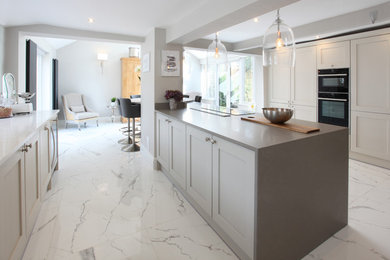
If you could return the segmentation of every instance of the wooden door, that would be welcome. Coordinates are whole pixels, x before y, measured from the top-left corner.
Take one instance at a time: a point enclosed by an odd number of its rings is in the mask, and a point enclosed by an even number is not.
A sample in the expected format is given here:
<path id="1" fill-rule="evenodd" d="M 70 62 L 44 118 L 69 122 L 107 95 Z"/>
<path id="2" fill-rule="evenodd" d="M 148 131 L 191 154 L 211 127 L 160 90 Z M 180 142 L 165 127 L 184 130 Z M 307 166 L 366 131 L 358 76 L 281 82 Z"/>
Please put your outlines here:
<path id="1" fill-rule="evenodd" d="M 11 259 L 21 259 L 27 240 L 25 222 L 25 204 L 24 169 L 24 157 L 23 152 L 19 150 L 12 155 L 8 160 L 1 165 L 0 172 L 0 259 L 8 260 Z"/>
<path id="2" fill-rule="evenodd" d="M 214 142 L 213 147 L 213 218 L 218 225 L 237 243 L 244 252 L 248 255 L 249 259 L 253 259 L 254 249 L 255 186 L 255 152 L 238 145 L 228 142 L 220 138 L 213 137 Z"/>
<path id="3" fill-rule="evenodd" d="M 211 135 L 207 133 L 191 127 L 187 127 L 187 189 L 188 193 L 205 212 L 207 215 L 211 216 L 212 210 L 212 144 L 210 141 Z"/>
<path id="4" fill-rule="evenodd" d="M 137 77 L 141 75 L 137 71 L 136 73 L 137 66 L 140 66 L 140 60 L 139 58 L 135 58 L 131 57 L 133 58 L 121 58 L 121 62 L 122 82 L 122 97 L 125 98 L 129 98 L 131 94 L 132 95 L 140 95 L 141 93 L 141 82 L 139 78 Z"/>

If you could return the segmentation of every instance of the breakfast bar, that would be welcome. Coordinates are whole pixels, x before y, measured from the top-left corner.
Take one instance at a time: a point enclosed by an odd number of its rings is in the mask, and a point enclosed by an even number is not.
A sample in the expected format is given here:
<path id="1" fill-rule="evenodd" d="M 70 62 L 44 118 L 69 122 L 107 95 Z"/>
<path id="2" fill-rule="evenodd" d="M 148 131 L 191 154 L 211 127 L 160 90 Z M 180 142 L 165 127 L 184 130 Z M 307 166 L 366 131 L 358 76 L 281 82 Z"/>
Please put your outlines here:
<path id="1" fill-rule="evenodd" d="M 306 134 L 242 120 L 240 116 L 223 117 L 187 108 L 175 110 L 156 109 L 157 160 L 162 170 L 209 224 L 241 259 L 271 260 L 276 259 L 301 259 L 347 224 L 348 200 L 348 128 L 293 119 L 288 122 L 308 127 L 319 128 L 319 131 Z"/>

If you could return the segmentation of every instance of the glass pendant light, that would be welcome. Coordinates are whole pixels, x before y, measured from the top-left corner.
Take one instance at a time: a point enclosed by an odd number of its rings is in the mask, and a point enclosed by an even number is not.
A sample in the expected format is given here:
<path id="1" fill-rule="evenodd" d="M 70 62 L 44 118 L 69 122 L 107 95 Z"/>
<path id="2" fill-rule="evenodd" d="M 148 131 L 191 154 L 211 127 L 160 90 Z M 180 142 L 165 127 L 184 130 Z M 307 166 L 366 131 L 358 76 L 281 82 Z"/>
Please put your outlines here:
<path id="1" fill-rule="evenodd" d="M 263 66 L 279 65 L 292 67 L 295 66 L 295 44 L 294 35 L 292 29 L 288 25 L 284 24 L 280 18 L 279 9 L 277 11 L 277 17 L 273 24 L 268 28 L 264 35 L 263 42 Z"/>
<path id="2" fill-rule="evenodd" d="M 218 33 L 216 33 L 215 38 L 209 46 L 207 52 L 207 80 L 208 96 L 214 100 L 214 104 L 218 107 L 226 107 L 226 111 L 230 113 L 230 81 L 226 78 L 231 74 L 228 71 L 228 57 L 226 47 L 221 42 L 218 38 Z"/>

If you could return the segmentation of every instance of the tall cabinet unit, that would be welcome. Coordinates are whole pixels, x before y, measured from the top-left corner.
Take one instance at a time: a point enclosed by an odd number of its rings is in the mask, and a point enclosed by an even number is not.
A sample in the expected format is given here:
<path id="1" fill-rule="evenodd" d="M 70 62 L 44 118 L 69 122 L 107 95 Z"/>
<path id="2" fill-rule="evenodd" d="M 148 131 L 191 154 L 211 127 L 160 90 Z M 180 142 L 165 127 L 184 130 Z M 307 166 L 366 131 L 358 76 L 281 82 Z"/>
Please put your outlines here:
<path id="1" fill-rule="evenodd" d="M 384 35 L 358 39 L 351 41 L 351 157 L 387 167 L 390 167 L 390 35 Z"/>
<path id="2" fill-rule="evenodd" d="M 268 106 L 277 107 L 290 108 L 294 109 L 294 118 L 309 121 L 317 121 L 317 110 L 316 105 L 317 101 L 317 76 L 316 63 L 317 57 L 316 46 L 296 48 L 296 62 L 295 66 L 292 70 L 288 66 L 282 65 L 276 65 L 266 68 L 265 73 L 265 83 L 268 94 Z M 275 51 L 273 55 L 275 55 L 277 60 L 284 60 L 286 54 Z"/>

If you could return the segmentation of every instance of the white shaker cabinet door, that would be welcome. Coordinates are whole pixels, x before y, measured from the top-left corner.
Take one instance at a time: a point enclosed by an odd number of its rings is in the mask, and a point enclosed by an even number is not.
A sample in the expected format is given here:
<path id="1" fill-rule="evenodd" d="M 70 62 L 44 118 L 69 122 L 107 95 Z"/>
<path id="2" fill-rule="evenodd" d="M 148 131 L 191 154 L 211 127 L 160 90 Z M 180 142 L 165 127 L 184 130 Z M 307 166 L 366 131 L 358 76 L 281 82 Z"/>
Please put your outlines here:
<path id="1" fill-rule="evenodd" d="M 292 84 L 291 96 L 292 104 L 297 105 L 316 106 L 317 94 L 317 81 L 316 58 L 316 47 L 315 46 L 311 47 L 297 48 L 296 51 L 296 61 L 293 76 L 293 80 L 294 84 Z"/>
<path id="2" fill-rule="evenodd" d="M 265 87 L 268 93 L 268 103 L 274 102 L 279 103 L 288 103 L 290 100 L 291 73 L 291 67 L 286 65 L 289 63 L 287 62 L 288 58 L 288 52 L 278 51 L 277 53 L 276 51 L 272 54 L 275 58 L 274 59 L 278 61 L 278 64 L 267 67 L 265 71 L 266 77 L 266 83 Z"/>
<path id="3" fill-rule="evenodd" d="M 41 192 L 41 199 L 43 198 L 47 190 L 48 185 L 50 181 L 51 175 L 51 156 L 52 158 L 50 146 L 51 144 L 51 136 L 49 127 L 49 123 L 40 130 L 40 164 L 41 168 L 40 172 Z"/>
<path id="4" fill-rule="evenodd" d="M 206 213 L 211 217 L 212 207 L 212 144 L 210 141 L 211 135 L 207 133 L 191 127 L 187 127 L 187 190 L 189 194 Z"/>
<path id="5" fill-rule="evenodd" d="M 175 120 L 171 120 L 169 124 L 169 129 L 170 129 L 169 133 L 170 137 L 169 139 L 170 145 L 170 161 L 169 165 L 170 165 L 169 173 L 177 182 L 183 189 L 186 189 L 186 129 L 185 124 L 179 122 Z"/>
<path id="6" fill-rule="evenodd" d="M 370 156 L 386 160 L 390 160 L 390 115 L 351 111 L 351 151 Z"/>
<path id="7" fill-rule="evenodd" d="M 169 170 L 169 121 L 168 117 L 166 117 L 160 114 L 157 114 L 156 119 L 157 119 L 156 123 L 157 137 L 157 158 L 160 164 L 167 170 Z"/>
<path id="8" fill-rule="evenodd" d="M 352 63 L 351 70 L 351 109 L 357 111 L 361 111 L 381 113 L 390 113 L 390 36 L 388 35 L 359 39 L 351 41 L 351 59 Z"/>
<path id="9" fill-rule="evenodd" d="M 26 148 L 28 149 L 25 153 L 25 185 L 26 207 L 26 225 L 28 235 L 32 232 L 35 222 L 38 216 L 41 204 L 40 197 L 40 165 L 39 146 L 39 142 L 38 133 L 37 133 L 26 142 Z"/>
<path id="10" fill-rule="evenodd" d="M 314 122 L 317 122 L 317 107 L 313 106 L 307 106 L 293 105 L 294 115 L 293 117 L 296 119 Z"/>
<path id="11" fill-rule="evenodd" d="M 216 222 L 245 252 L 252 260 L 253 257 L 254 246 L 255 186 L 255 152 L 219 138 L 213 137 L 214 142 L 213 149 L 213 218 Z"/>
<path id="12" fill-rule="evenodd" d="M 338 42 L 319 45 L 317 48 L 317 69 L 342 68 L 350 68 L 350 41 L 344 41 L 342 42 Z"/>
<path id="13" fill-rule="evenodd" d="M 21 259 L 27 241 L 25 221 L 25 198 L 24 175 L 24 155 L 22 151 L 17 151 L 5 162 L 1 165 L 0 172 L 0 259 L 4 260 L 15 259 Z"/>

